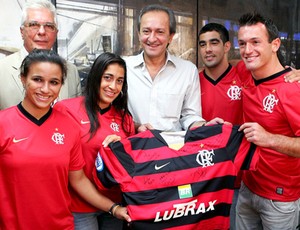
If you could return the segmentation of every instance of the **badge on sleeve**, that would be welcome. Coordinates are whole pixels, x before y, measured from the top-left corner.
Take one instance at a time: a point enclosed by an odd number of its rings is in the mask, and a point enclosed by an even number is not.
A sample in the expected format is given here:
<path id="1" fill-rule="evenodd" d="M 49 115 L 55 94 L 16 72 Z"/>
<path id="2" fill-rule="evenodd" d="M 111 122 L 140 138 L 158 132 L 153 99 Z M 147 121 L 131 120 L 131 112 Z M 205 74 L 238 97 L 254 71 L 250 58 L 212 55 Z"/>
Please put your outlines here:
<path id="1" fill-rule="evenodd" d="M 103 161 L 101 157 L 99 152 L 98 152 L 95 162 L 96 170 L 99 172 L 103 171 L 104 166 Z"/>

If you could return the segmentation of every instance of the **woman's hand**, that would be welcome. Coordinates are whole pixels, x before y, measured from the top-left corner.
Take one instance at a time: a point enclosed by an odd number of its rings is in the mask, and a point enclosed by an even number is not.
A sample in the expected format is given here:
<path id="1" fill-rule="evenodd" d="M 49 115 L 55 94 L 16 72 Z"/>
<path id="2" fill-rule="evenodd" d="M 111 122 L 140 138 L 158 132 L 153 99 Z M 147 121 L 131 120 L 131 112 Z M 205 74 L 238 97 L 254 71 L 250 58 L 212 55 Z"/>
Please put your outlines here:
<path id="1" fill-rule="evenodd" d="M 147 124 L 143 124 L 139 126 L 138 125 L 137 131 L 138 133 L 143 132 L 147 130 L 152 130 L 153 128 L 153 126 L 149 123 L 145 123 Z"/>
<path id="2" fill-rule="evenodd" d="M 113 134 L 112 135 L 108 135 L 104 140 L 102 143 L 103 146 L 106 147 L 111 143 L 114 142 L 120 141 L 121 139 L 121 137 L 117 135 Z"/>
<path id="3" fill-rule="evenodd" d="M 117 218 L 122 220 L 126 220 L 127 222 L 131 222 L 131 219 L 127 212 L 127 208 L 125 207 L 119 206 L 119 205 L 115 207 L 112 211 L 112 215 Z"/>
<path id="4" fill-rule="evenodd" d="M 216 117 L 206 123 L 205 126 L 207 125 L 211 125 L 222 124 L 226 122 L 221 118 L 217 117 Z"/>

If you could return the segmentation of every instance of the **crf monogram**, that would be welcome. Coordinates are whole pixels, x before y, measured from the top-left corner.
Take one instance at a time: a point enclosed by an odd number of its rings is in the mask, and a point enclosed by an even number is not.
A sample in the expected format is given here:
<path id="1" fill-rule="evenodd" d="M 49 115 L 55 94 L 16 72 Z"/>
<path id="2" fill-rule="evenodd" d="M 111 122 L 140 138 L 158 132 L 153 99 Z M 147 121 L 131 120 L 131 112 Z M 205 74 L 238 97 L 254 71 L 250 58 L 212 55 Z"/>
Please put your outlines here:
<path id="1" fill-rule="evenodd" d="M 52 140 L 57 144 L 64 144 L 64 137 L 65 139 L 64 134 L 56 133 L 55 133 L 52 135 Z"/>
<path id="2" fill-rule="evenodd" d="M 263 104 L 264 110 L 270 113 L 272 113 L 275 105 L 277 105 L 277 104 L 279 100 L 280 99 L 276 99 L 274 95 L 270 93 L 268 93 L 270 94 L 263 99 Z"/>
<path id="3" fill-rule="evenodd" d="M 235 85 L 232 86 L 231 85 L 227 92 L 228 97 L 232 100 L 241 100 L 241 88 Z"/>
<path id="4" fill-rule="evenodd" d="M 111 129 L 116 132 L 119 132 L 119 126 L 116 122 L 112 122 L 110 125 Z"/>
<path id="5" fill-rule="evenodd" d="M 197 156 L 196 160 L 200 166 L 201 165 L 203 167 L 213 166 L 214 165 L 212 157 L 214 155 L 214 151 L 212 150 L 202 150 L 201 152 L 200 150 Z"/>

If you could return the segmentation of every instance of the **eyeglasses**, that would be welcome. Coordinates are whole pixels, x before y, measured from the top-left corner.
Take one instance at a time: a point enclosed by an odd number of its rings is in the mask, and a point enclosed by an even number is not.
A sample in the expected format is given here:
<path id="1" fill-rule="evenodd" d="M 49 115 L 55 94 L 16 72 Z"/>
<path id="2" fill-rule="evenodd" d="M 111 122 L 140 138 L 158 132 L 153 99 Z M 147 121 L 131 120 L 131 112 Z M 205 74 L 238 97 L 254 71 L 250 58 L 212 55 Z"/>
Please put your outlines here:
<path id="1" fill-rule="evenodd" d="M 42 25 L 44 29 L 47 32 L 53 32 L 57 31 L 56 25 L 53 23 L 48 22 L 43 24 L 40 23 L 36 21 L 33 21 L 29 22 L 25 24 L 24 25 L 24 26 L 29 28 L 31 30 L 35 31 L 39 31 L 41 27 Z"/>

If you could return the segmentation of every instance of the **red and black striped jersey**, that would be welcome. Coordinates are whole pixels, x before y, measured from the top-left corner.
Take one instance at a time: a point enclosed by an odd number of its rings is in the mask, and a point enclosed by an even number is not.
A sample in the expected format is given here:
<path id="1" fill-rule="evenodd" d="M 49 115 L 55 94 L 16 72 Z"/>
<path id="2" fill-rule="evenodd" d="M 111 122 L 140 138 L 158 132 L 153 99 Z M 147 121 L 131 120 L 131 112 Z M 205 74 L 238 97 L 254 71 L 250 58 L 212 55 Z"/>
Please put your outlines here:
<path id="1" fill-rule="evenodd" d="M 172 149 L 162 137 L 163 132 L 156 130 L 146 131 L 110 145 L 98 152 L 105 151 L 106 154 L 98 154 L 94 176 L 95 181 L 99 190 L 108 189 L 113 185 L 119 184 L 123 193 L 124 202 L 132 219 L 132 229 L 139 229 L 229 229 L 229 212 L 232 200 L 235 178 L 239 169 L 255 169 L 259 154 L 255 154 L 255 146 L 246 141 L 243 133 L 238 131 L 238 126 L 226 125 L 214 125 L 201 127 L 186 131 L 183 146 L 178 149 Z"/>

